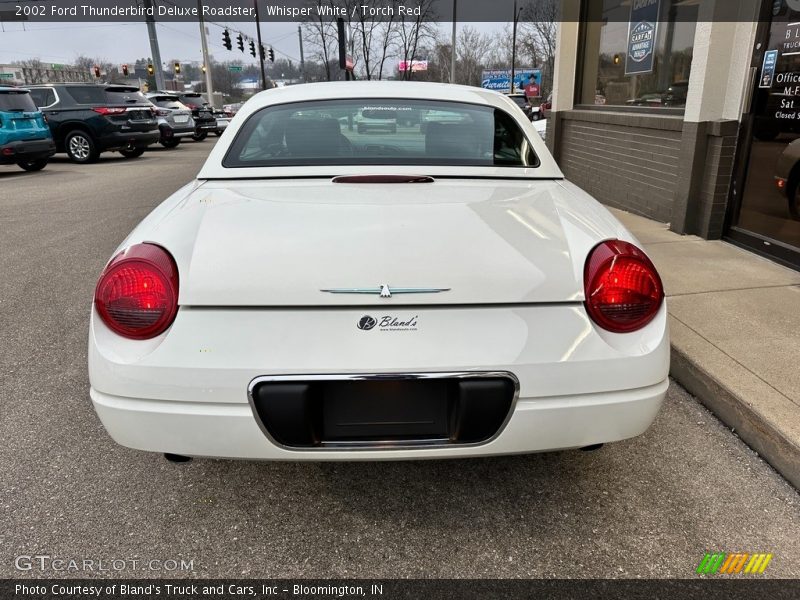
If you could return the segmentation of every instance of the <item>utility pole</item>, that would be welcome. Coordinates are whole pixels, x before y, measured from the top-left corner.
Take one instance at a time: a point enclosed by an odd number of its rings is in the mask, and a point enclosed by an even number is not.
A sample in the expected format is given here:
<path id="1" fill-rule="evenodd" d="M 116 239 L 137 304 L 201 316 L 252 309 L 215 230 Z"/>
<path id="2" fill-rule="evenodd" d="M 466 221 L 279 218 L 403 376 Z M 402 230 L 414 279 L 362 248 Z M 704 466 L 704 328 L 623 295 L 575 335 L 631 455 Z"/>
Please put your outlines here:
<path id="1" fill-rule="evenodd" d="M 511 62 L 510 93 L 515 93 L 515 73 L 516 51 L 516 41 L 517 27 L 522 8 L 517 11 L 517 1 L 514 0 L 513 13 L 512 53 Z"/>
<path id="2" fill-rule="evenodd" d="M 302 33 L 302 28 L 299 24 L 298 27 L 299 46 L 300 52 L 300 60 L 301 80 L 304 84 L 306 81 L 305 73 L 304 56 L 303 42 Z"/>
<path id="3" fill-rule="evenodd" d="M 450 83 L 455 83 L 456 59 L 457 26 L 457 0 L 453 0 L 453 12 L 452 35 L 452 53 L 451 60 L 450 79 Z"/>
<path id="4" fill-rule="evenodd" d="M 205 67 L 206 91 L 208 101 L 210 106 L 214 109 L 214 100 L 212 78 L 212 70 L 208 50 L 207 38 L 205 25 L 203 17 L 202 0 L 197 0 L 198 8 L 198 14 L 201 36 L 201 40 L 203 59 L 203 63 Z"/>
<path id="5" fill-rule="evenodd" d="M 147 10 L 146 22 L 148 31 L 154 70 L 154 74 L 157 90 L 165 90 L 165 85 L 162 68 L 162 64 L 154 17 L 150 13 L 154 13 L 152 0 L 144 0 L 144 6 Z"/>
<path id="6" fill-rule="evenodd" d="M 262 91 L 267 89 L 264 57 L 264 53 L 260 50 L 263 48 L 258 4 L 258 0 L 254 0 L 255 16 L 259 49 L 259 54 L 261 74 L 261 87 Z"/>

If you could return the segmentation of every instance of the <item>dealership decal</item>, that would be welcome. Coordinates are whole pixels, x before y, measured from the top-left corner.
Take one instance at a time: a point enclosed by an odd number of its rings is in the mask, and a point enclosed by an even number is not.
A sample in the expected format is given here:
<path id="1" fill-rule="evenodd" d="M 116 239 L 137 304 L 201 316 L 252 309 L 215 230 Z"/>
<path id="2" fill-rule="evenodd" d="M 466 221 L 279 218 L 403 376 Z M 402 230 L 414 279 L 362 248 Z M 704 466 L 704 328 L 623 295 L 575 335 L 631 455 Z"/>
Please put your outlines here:
<path id="1" fill-rule="evenodd" d="M 625 75 L 651 73 L 654 65 L 654 55 L 658 26 L 658 21 L 660 10 L 660 0 L 632 0 L 629 26 L 628 47 L 626 62 Z"/>
<path id="2" fill-rule="evenodd" d="M 695 571 L 699 574 L 763 574 L 773 557 L 773 554 L 759 553 L 729 553 L 718 552 L 714 553 L 706 553 Z"/>
<path id="3" fill-rule="evenodd" d="M 768 88 L 772 87 L 779 51 L 777 50 L 770 50 L 765 53 L 761 76 L 759 86 L 761 88 Z"/>
<path id="4" fill-rule="evenodd" d="M 363 315 L 357 323 L 358 330 L 369 331 L 377 327 L 378 331 L 417 331 L 418 315 L 411 317 L 403 316 L 387 315 L 379 317 L 374 317 L 370 315 Z"/>

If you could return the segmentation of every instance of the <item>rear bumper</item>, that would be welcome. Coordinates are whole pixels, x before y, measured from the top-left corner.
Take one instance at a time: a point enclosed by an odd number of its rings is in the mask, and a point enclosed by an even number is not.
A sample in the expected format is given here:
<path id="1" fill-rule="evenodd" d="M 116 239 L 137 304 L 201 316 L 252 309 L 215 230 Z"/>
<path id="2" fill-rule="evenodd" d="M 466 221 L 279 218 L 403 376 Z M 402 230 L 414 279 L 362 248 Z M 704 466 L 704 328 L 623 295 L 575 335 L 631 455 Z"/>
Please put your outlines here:
<path id="1" fill-rule="evenodd" d="M 161 138 L 166 138 L 164 139 L 189 137 L 195 134 L 195 128 L 192 122 L 187 123 L 189 124 L 166 124 L 160 126 L 161 132 Z"/>
<path id="2" fill-rule="evenodd" d="M 211 120 L 209 121 L 201 121 L 203 122 L 197 121 L 195 123 L 195 131 L 203 131 L 207 132 L 212 131 L 216 131 L 218 127 L 216 120 Z"/>
<path id="3" fill-rule="evenodd" d="M 507 425 L 495 439 L 477 446 L 402 449 L 312 450 L 292 450 L 280 447 L 268 439 L 260 428 L 248 403 L 220 404 L 152 401 L 112 396 L 91 390 L 90 395 L 95 409 L 106 430 L 117 443 L 135 449 L 188 455 L 247 459 L 332 461 L 355 460 L 397 460 L 460 458 L 527 453 L 579 447 L 622 440 L 640 435 L 649 427 L 657 415 L 668 386 L 668 379 L 646 388 L 605 393 L 541 398 L 520 398 Z"/>
<path id="4" fill-rule="evenodd" d="M 0 163 L 5 164 L 11 164 L 23 161 L 28 161 L 44 159 L 54 155 L 56 151 L 56 147 L 53 139 L 41 139 L 37 140 L 22 140 L 8 143 L 0 146 Z"/>
<path id="5" fill-rule="evenodd" d="M 666 305 L 649 325 L 635 334 L 615 335 L 600 331 L 591 323 L 580 305 L 486 307 L 482 308 L 434 308 L 395 309 L 399 320 L 414 317 L 414 327 L 361 330 L 356 326 L 364 316 L 363 309 L 337 308 L 314 310 L 181 308 L 171 330 L 153 340 L 137 341 L 117 337 L 92 313 L 89 343 L 89 372 L 92 402 L 107 431 L 118 443 L 135 449 L 199 456 L 283 460 L 382 460 L 469 457 L 545 451 L 617 441 L 642 434 L 654 420 L 668 386 L 669 352 Z M 420 447 L 408 449 L 288 449 L 273 442 L 261 428 L 248 399 L 249 385 L 259 377 L 364 374 L 391 375 L 450 372 L 505 372 L 519 381 L 519 391 L 511 416 L 498 435 L 487 442 L 470 446 Z"/>
<path id="6" fill-rule="evenodd" d="M 158 142 L 160 138 L 160 131 L 157 127 L 149 131 L 121 131 L 105 134 L 97 140 L 98 144 L 102 151 L 109 151 L 122 149 L 128 147 L 144 147 Z"/>

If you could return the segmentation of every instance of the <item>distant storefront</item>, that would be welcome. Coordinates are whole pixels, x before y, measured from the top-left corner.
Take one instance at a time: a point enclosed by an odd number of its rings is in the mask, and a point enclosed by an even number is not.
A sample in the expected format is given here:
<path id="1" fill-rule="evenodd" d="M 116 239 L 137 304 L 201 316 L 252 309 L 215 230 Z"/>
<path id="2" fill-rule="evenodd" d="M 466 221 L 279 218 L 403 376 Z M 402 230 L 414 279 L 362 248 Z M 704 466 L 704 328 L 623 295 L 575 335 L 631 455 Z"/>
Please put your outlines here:
<path id="1" fill-rule="evenodd" d="M 566 176 L 607 204 L 671 224 L 672 230 L 711 239 L 725 238 L 800 269 L 800 0 L 564 0 L 564 19 L 559 28 L 553 104 L 548 141 Z"/>

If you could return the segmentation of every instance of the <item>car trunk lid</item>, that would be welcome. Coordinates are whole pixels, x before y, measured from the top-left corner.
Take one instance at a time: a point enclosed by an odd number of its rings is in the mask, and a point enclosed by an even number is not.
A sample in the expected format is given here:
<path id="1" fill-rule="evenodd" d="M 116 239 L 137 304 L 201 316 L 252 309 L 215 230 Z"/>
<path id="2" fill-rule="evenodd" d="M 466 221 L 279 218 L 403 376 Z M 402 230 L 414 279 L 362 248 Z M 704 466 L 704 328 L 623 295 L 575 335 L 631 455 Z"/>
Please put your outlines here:
<path id="1" fill-rule="evenodd" d="M 576 302 L 583 299 L 582 275 L 573 263 L 570 245 L 560 213 L 564 191 L 555 180 L 456 181 L 438 180 L 433 183 L 336 183 L 326 180 L 233 181 L 204 183 L 152 231 L 148 240 L 163 244 L 175 254 L 181 274 L 180 304 L 198 306 L 320 306 L 408 304 L 455 305 Z"/>

